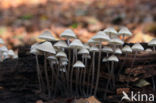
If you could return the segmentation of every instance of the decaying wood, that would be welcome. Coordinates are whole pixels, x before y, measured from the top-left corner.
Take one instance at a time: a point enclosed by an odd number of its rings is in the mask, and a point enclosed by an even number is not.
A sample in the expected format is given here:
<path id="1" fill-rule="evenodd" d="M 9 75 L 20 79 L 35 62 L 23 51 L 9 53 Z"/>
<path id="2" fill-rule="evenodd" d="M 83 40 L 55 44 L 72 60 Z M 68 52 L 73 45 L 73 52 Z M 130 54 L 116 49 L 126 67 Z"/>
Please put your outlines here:
<path id="1" fill-rule="evenodd" d="M 24 102 L 29 103 L 34 103 L 34 101 L 42 99 L 43 100 L 45 99 L 43 95 L 38 92 L 38 83 L 36 74 L 36 67 L 35 56 L 29 54 L 29 47 L 23 47 L 25 48 L 20 48 L 19 53 L 19 59 L 10 60 L 6 60 L 2 63 L 0 63 L 0 101 L 6 101 L 2 103 L 6 103 L 8 99 L 10 99 L 15 102 L 11 102 L 13 103 L 20 103 L 24 101 Z M 119 88 L 127 88 L 125 87 L 127 81 L 131 82 L 132 85 L 130 85 L 129 89 L 134 89 L 133 84 L 134 83 L 141 79 L 147 79 L 152 85 L 151 79 L 151 77 L 155 77 L 156 75 L 156 53 L 152 52 L 151 53 L 144 52 L 137 54 L 135 62 L 132 68 L 131 67 L 132 62 L 134 54 L 128 54 L 128 57 L 125 57 L 125 55 L 120 55 L 119 58 L 120 62 L 115 64 L 116 85 L 116 90 Z M 119 97 L 115 97 L 116 91 L 106 90 L 105 91 L 106 81 L 107 79 L 113 77 L 108 73 L 106 63 L 101 63 L 101 69 L 99 85 L 97 97 L 101 100 L 103 97 L 104 92 L 108 92 L 109 98 L 110 99 L 114 101 L 119 101 Z M 43 68 L 43 56 L 39 57 L 40 68 Z M 122 65 L 123 65 L 120 75 L 118 77 L 118 72 Z M 98 53 L 96 53 L 96 59 L 95 57 L 96 61 L 98 57 Z M 105 57 L 106 54 L 102 53 L 102 57 Z M 129 72 L 131 75 L 129 79 L 128 80 L 128 76 Z M 86 83 L 85 84 L 86 86 L 90 86 L 90 84 Z M 89 66 L 91 62 L 90 59 L 88 64 Z M 87 73 L 87 75 L 91 76 L 91 74 Z M 143 88 L 146 92 L 146 87 Z M 150 87 L 152 90 L 152 86 L 151 84 Z M 96 63 L 94 64 L 97 64 L 97 60 Z M 72 82 L 75 83 L 75 81 Z M 108 101 L 106 102 L 111 102 L 109 101 Z M 124 61 L 124 66 L 123 64 Z M 148 90 L 149 92 L 149 87 Z"/>

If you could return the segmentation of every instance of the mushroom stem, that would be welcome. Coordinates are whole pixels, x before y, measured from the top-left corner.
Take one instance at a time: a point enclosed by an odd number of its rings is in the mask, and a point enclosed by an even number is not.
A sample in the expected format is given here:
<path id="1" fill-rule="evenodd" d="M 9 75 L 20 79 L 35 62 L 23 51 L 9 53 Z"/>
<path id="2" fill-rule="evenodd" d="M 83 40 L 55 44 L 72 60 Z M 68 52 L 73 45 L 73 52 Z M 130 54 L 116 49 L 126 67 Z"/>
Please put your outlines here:
<path id="1" fill-rule="evenodd" d="M 83 78 L 83 95 L 86 96 L 85 90 L 85 86 L 86 74 L 87 62 L 86 63 L 87 59 L 86 57 L 85 59 L 85 66 Z"/>
<path id="2" fill-rule="evenodd" d="M 82 87 L 81 89 L 82 83 L 81 85 L 82 81 L 83 69 L 80 69 L 80 75 L 79 84 L 80 96 L 82 93 Z"/>
<path id="3" fill-rule="evenodd" d="M 78 86 L 79 76 L 79 68 L 75 68 L 77 69 L 76 72 L 76 87 L 75 85 L 76 89 L 76 95 L 79 96 L 78 90 Z"/>
<path id="4" fill-rule="evenodd" d="M 153 46 L 153 50 L 155 53 L 156 48 L 155 50 L 155 46 Z"/>
<path id="5" fill-rule="evenodd" d="M 39 90 L 42 91 L 42 87 L 41 78 L 41 74 L 39 66 L 38 57 L 38 55 L 35 55 L 36 63 L 37 74 L 39 85 Z"/>
<path id="6" fill-rule="evenodd" d="M 100 43 L 99 53 L 98 64 L 97 73 L 96 84 L 94 92 L 94 96 L 96 96 L 97 91 L 99 82 L 100 71 L 101 61 L 101 52 L 102 44 Z"/>
<path id="7" fill-rule="evenodd" d="M 68 51 L 69 57 L 68 65 L 67 74 L 67 87 L 69 90 L 69 77 L 71 64 L 71 52 L 70 47 Z"/>
<path id="8" fill-rule="evenodd" d="M 152 77 L 152 80 L 153 84 L 152 82 L 153 86 L 153 93 L 156 89 L 155 84 L 155 80 L 153 75 Z"/>
<path id="9" fill-rule="evenodd" d="M 50 87 L 48 74 L 47 67 L 47 58 L 46 60 L 47 56 L 45 51 L 44 54 L 44 66 L 45 74 L 47 85 L 48 93 L 48 97 L 50 97 L 51 96 Z"/>
<path id="10" fill-rule="evenodd" d="M 121 72 L 126 61 L 124 60 L 118 72 L 118 78 L 120 74 L 120 72 Z M 125 58 L 127 58 L 127 54 L 126 52 Z"/>
<path id="11" fill-rule="evenodd" d="M 93 66 L 92 69 L 92 77 L 91 84 L 90 95 L 92 95 L 93 88 L 94 84 L 94 79 L 95 67 L 95 52 L 93 52 L 93 53 L 92 66 Z"/>
<path id="12" fill-rule="evenodd" d="M 51 90 L 53 93 L 54 85 L 54 69 L 53 71 L 54 68 L 52 63 L 50 62 L 52 61 L 48 61 L 51 63 L 49 63 L 51 68 L 51 75 L 52 73 L 51 80 Z"/>

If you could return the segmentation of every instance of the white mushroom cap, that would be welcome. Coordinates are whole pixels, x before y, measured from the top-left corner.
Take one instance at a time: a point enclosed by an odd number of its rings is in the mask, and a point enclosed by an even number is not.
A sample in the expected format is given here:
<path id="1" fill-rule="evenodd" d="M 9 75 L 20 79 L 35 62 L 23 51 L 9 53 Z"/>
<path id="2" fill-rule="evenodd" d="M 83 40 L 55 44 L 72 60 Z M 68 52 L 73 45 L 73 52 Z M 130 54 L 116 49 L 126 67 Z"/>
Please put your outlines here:
<path id="1" fill-rule="evenodd" d="M 48 56 L 47 59 L 50 60 L 57 60 L 56 56 L 50 55 L 52 56 Z"/>
<path id="2" fill-rule="evenodd" d="M 68 47 L 66 42 L 62 40 L 59 41 L 54 44 L 55 47 L 60 48 L 67 48 Z"/>
<path id="3" fill-rule="evenodd" d="M 99 50 L 100 49 L 95 46 L 92 46 L 90 49 L 91 52 L 98 52 Z"/>
<path id="4" fill-rule="evenodd" d="M 84 44 L 83 48 L 85 48 L 89 50 L 90 48 L 90 46 L 88 44 Z"/>
<path id="5" fill-rule="evenodd" d="M 68 58 L 66 57 L 60 58 L 61 62 L 62 61 L 68 62 Z"/>
<path id="6" fill-rule="evenodd" d="M 70 29 L 66 29 L 63 33 L 61 33 L 60 37 L 68 39 L 75 39 L 76 37 L 75 33 Z"/>
<path id="7" fill-rule="evenodd" d="M 40 34 L 38 38 L 41 39 L 49 41 L 56 41 L 56 40 L 53 36 L 50 31 L 44 31 L 41 35 Z"/>
<path id="8" fill-rule="evenodd" d="M 152 52 L 152 49 L 148 48 L 144 51 L 148 52 Z"/>
<path id="9" fill-rule="evenodd" d="M 5 59 L 9 58 L 8 52 L 3 52 L 3 54 L 2 54 L 4 58 Z"/>
<path id="10" fill-rule="evenodd" d="M 71 48 L 75 48 L 79 49 L 83 48 L 83 44 L 82 43 L 79 39 L 75 39 L 70 43 L 69 47 Z"/>
<path id="11" fill-rule="evenodd" d="M 105 41 L 109 41 L 110 40 L 109 36 L 104 33 L 103 31 L 99 31 L 99 33 L 98 31 L 96 35 L 91 38 L 94 40 L 100 42 Z"/>
<path id="12" fill-rule="evenodd" d="M 17 59 L 18 57 L 18 55 L 16 53 L 13 57 L 13 59 Z"/>
<path id="13" fill-rule="evenodd" d="M 117 56 L 113 55 L 109 57 L 108 60 L 108 61 L 119 62 L 119 58 L 118 60 Z"/>
<path id="14" fill-rule="evenodd" d="M 112 48 L 108 46 L 104 46 L 104 48 L 102 50 L 103 52 L 108 53 L 112 53 L 113 51 L 113 49 Z"/>
<path id="15" fill-rule="evenodd" d="M 123 45 L 125 43 L 123 41 L 118 38 L 112 38 L 109 42 L 110 44 L 117 45 Z"/>
<path id="16" fill-rule="evenodd" d="M 88 44 L 95 44 L 93 45 L 98 44 L 99 44 L 99 42 L 94 40 L 92 38 L 88 40 Z"/>
<path id="17" fill-rule="evenodd" d="M 137 43 L 133 45 L 132 48 L 133 51 L 143 51 L 144 49 L 144 47 L 139 43 Z"/>
<path id="18" fill-rule="evenodd" d="M 38 47 L 39 43 L 36 43 L 32 45 L 30 51 L 30 53 L 36 55 L 37 53 L 37 55 L 42 53 L 38 50 L 37 49 L 37 45 Z"/>
<path id="19" fill-rule="evenodd" d="M 0 51 L 4 52 L 8 52 L 8 50 L 6 46 L 2 46 L 0 49 Z"/>
<path id="20" fill-rule="evenodd" d="M 132 50 L 130 46 L 126 45 L 122 48 L 122 52 L 125 53 L 132 53 Z"/>
<path id="21" fill-rule="evenodd" d="M 87 49 L 83 48 L 84 49 L 80 49 L 78 53 L 79 54 L 89 54 L 89 51 Z"/>
<path id="22" fill-rule="evenodd" d="M 109 35 L 117 35 L 117 31 L 112 27 L 109 27 L 105 29 L 104 32 Z"/>
<path id="23" fill-rule="evenodd" d="M 15 54 L 13 50 L 8 50 L 8 55 L 10 56 L 14 56 Z"/>
<path id="24" fill-rule="evenodd" d="M 85 66 L 81 61 L 77 61 L 73 66 L 75 68 L 85 68 Z"/>
<path id="25" fill-rule="evenodd" d="M 64 53 L 66 52 L 61 51 L 57 53 L 56 56 L 56 57 L 65 58 L 68 56 Z"/>
<path id="26" fill-rule="evenodd" d="M 106 57 L 102 59 L 102 62 L 107 62 L 108 60 Z"/>
<path id="27" fill-rule="evenodd" d="M 120 48 L 116 48 L 114 53 L 117 54 L 122 54 L 122 52 Z"/>
<path id="28" fill-rule="evenodd" d="M 42 42 L 44 43 L 38 45 L 36 48 L 41 51 L 53 54 L 56 54 L 56 52 L 51 43 L 47 41 L 46 42 Z"/>
<path id="29" fill-rule="evenodd" d="M 4 44 L 4 42 L 0 37 L 0 44 Z"/>
<path id="30" fill-rule="evenodd" d="M 131 36 L 132 36 L 132 34 L 127 27 L 122 27 L 118 33 L 118 35 Z"/>
<path id="31" fill-rule="evenodd" d="M 156 38 L 155 38 L 151 40 L 148 44 L 150 46 L 156 46 Z"/>

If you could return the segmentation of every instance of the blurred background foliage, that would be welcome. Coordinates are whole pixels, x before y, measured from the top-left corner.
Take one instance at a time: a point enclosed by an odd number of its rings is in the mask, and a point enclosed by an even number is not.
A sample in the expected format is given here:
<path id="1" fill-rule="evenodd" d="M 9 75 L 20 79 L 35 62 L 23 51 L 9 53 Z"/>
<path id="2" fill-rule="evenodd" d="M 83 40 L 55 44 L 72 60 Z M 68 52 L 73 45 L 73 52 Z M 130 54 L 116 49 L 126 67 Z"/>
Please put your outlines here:
<path id="1" fill-rule="evenodd" d="M 52 32 L 55 37 L 59 39 L 59 34 L 68 28 L 72 28 L 77 35 L 79 39 L 85 42 L 98 31 L 104 29 L 109 26 L 114 26 L 118 30 L 122 26 L 127 26 L 131 30 L 134 35 L 128 39 L 127 37 L 127 42 L 149 42 L 152 38 L 156 36 L 156 0 L 0 0 L 0 38 L 3 38 L 10 49 L 11 48 L 16 47 L 20 45 L 31 44 L 38 40 L 37 37 L 43 30 L 48 29 Z"/>

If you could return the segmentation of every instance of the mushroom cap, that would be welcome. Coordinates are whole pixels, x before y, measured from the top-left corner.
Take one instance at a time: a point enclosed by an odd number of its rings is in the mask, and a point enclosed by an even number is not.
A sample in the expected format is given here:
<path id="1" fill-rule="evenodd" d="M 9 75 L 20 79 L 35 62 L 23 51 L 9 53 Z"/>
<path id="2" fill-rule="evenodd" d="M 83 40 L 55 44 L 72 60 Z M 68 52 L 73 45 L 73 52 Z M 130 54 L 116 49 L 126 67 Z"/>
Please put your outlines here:
<path id="1" fill-rule="evenodd" d="M 8 55 L 10 56 L 14 56 L 15 54 L 13 50 L 8 50 Z"/>
<path id="2" fill-rule="evenodd" d="M 112 48 L 108 46 L 104 46 L 104 48 L 102 50 L 103 52 L 108 53 L 112 53 L 113 51 L 113 49 Z"/>
<path id="3" fill-rule="evenodd" d="M 91 52 L 98 52 L 99 50 L 100 49 L 95 46 L 92 46 L 90 49 Z"/>
<path id="4" fill-rule="evenodd" d="M 122 52 L 120 48 L 116 48 L 114 53 L 117 54 L 122 54 Z"/>
<path id="5" fill-rule="evenodd" d="M 123 41 L 118 38 L 112 38 L 109 42 L 109 44 L 116 45 L 123 45 L 125 43 Z"/>
<path id="6" fill-rule="evenodd" d="M 102 62 L 107 62 L 108 60 L 105 56 L 102 60 Z"/>
<path id="7" fill-rule="evenodd" d="M 89 54 L 89 51 L 85 48 L 83 48 L 79 50 L 78 54 Z"/>
<path id="8" fill-rule="evenodd" d="M 117 31 L 112 27 L 107 27 L 104 31 L 106 34 L 111 35 L 117 35 Z"/>
<path id="9" fill-rule="evenodd" d="M 56 57 L 63 58 L 67 58 L 67 54 L 66 56 L 65 52 L 61 51 L 57 53 L 56 56 Z"/>
<path id="10" fill-rule="evenodd" d="M 4 52 L 8 52 L 8 50 L 6 46 L 2 46 L 0 49 L 0 51 Z"/>
<path id="11" fill-rule="evenodd" d="M 3 52 L 2 55 L 5 56 L 9 56 L 8 53 L 9 52 Z"/>
<path id="12" fill-rule="evenodd" d="M 122 27 L 118 33 L 118 35 L 131 36 L 132 36 L 132 34 L 127 27 Z"/>
<path id="13" fill-rule="evenodd" d="M 100 32 L 96 32 L 98 33 L 91 38 L 94 40 L 100 42 L 105 41 L 109 41 L 110 40 L 109 36 L 104 33 L 103 31 L 98 31 Z"/>
<path id="14" fill-rule="evenodd" d="M 144 49 L 144 47 L 139 43 L 137 43 L 133 45 L 132 48 L 133 51 L 143 51 Z"/>
<path id="15" fill-rule="evenodd" d="M 144 51 L 148 52 L 152 52 L 152 49 L 148 48 Z"/>
<path id="16" fill-rule="evenodd" d="M 39 39 L 42 39 L 48 41 L 56 41 L 56 40 L 53 36 L 51 32 L 46 30 L 47 31 L 45 31 L 38 36 Z"/>
<path id="17" fill-rule="evenodd" d="M 31 54 L 37 55 L 42 54 L 38 49 L 37 51 L 37 45 L 38 47 L 39 43 L 36 43 L 32 45 L 30 51 Z"/>
<path id="18" fill-rule="evenodd" d="M 56 56 L 50 55 L 52 56 L 48 56 L 47 59 L 50 60 L 57 60 Z"/>
<path id="19" fill-rule="evenodd" d="M 85 68 L 85 66 L 81 61 L 77 61 L 73 66 L 75 68 Z"/>
<path id="20" fill-rule="evenodd" d="M 75 33 L 70 29 L 66 29 L 63 33 L 61 33 L 60 37 L 68 39 L 75 39 L 76 37 Z"/>
<path id="21" fill-rule="evenodd" d="M 66 57 L 60 58 L 61 62 L 62 61 L 68 62 L 68 58 Z"/>
<path id="22" fill-rule="evenodd" d="M 99 42 L 94 40 L 92 38 L 88 40 L 88 44 L 99 44 Z"/>
<path id="23" fill-rule="evenodd" d="M 122 48 L 122 52 L 125 53 L 132 53 L 132 50 L 130 46 L 126 45 Z"/>
<path id="24" fill-rule="evenodd" d="M 0 44 L 4 44 L 4 42 L 0 37 Z"/>
<path id="25" fill-rule="evenodd" d="M 150 46 L 156 46 L 156 38 L 155 38 L 151 40 L 148 44 Z"/>
<path id="26" fill-rule="evenodd" d="M 47 41 L 45 42 L 44 42 L 38 45 L 36 48 L 41 51 L 53 54 L 56 54 L 56 52 L 51 43 Z"/>
<path id="27" fill-rule="evenodd" d="M 54 44 L 54 47 L 61 48 L 67 48 L 68 46 L 66 42 L 62 40 L 59 41 Z"/>
<path id="28" fill-rule="evenodd" d="M 83 44 L 82 43 L 79 39 L 75 39 L 70 43 L 69 47 L 71 48 L 75 48 L 79 49 L 83 48 Z"/>
<path id="29" fill-rule="evenodd" d="M 108 61 L 119 62 L 119 58 L 118 60 L 117 56 L 113 55 L 109 57 L 108 60 Z"/>

